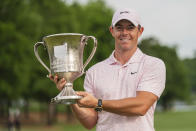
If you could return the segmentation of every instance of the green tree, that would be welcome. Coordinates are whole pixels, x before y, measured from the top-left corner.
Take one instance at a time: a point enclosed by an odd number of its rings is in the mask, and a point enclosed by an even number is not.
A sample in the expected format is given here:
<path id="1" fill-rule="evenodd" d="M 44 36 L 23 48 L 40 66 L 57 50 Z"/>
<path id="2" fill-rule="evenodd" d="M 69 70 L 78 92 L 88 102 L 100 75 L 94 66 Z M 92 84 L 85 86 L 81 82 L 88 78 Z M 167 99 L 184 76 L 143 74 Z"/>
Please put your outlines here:
<path id="1" fill-rule="evenodd" d="M 26 12 L 28 8 L 26 6 L 24 1 L 17 0 L 11 1 L 13 0 L 3 0 L 1 1 L 0 10 L 0 27 L 1 37 L 0 41 L 1 47 L 0 52 L 1 56 L 0 63 L 0 69 L 3 74 L 0 82 L 1 88 L 0 87 L 1 92 L 0 97 L 6 99 L 6 101 L 10 101 L 14 99 L 18 98 L 24 93 L 22 92 L 27 92 L 28 88 L 25 87 L 27 87 L 30 80 L 31 66 L 30 66 L 32 54 L 31 48 L 29 43 L 33 42 L 29 38 L 28 40 L 27 31 L 28 30 L 24 30 L 29 27 L 28 21 L 25 20 L 30 20 L 31 16 L 31 14 L 25 15 Z M 33 30 L 29 36 L 33 34 Z M 33 18 L 31 21 L 34 22 Z"/>
<path id="2" fill-rule="evenodd" d="M 24 45 L 22 44 L 28 43 L 28 41 L 25 36 L 17 32 L 17 31 L 14 25 L 10 23 L 6 23 L 0 22 L 0 29 L 1 37 L 0 41 L 1 45 L 0 52 L 1 59 L 0 60 L 0 65 L 1 75 L 2 73 L 0 80 L 0 94 L 1 100 L 4 99 L 9 99 L 9 100 L 17 98 L 21 95 L 22 92 L 28 84 L 29 80 L 30 72 L 30 66 L 23 66 L 29 63 L 29 59 L 26 58 L 26 54 L 28 54 L 29 49 Z M 24 78 L 22 77 L 25 76 Z"/>
<path id="3" fill-rule="evenodd" d="M 33 58 L 34 58 L 33 52 L 33 48 L 32 44 L 35 39 L 39 39 L 36 37 L 40 36 L 40 32 L 41 22 L 40 15 L 35 12 L 32 12 L 29 7 L 31 6 L 30 1 L 22 0 L 2 0 L 0 6 L 0 30 L 1 34 L 0 43 L 1 47 L 0 52 L 1 56 L 0 63 L 0 69 L 3 74 L 0 80 L 0 98 L 2 98 L 0 101 L 7 101 L 9 107 L 14 99 L 15 102 L 19 98 L 24 98 L 27 102 L 29 98 L 33 96 L 32 93 L 32 83 L 31 79 L 34 75 L 33 71 L 35 66 Z"/>
<path id="4" fill-rule="evenodd" d="M 186 66 L 186 70 L 187 68 L 188 75 L 190 82 L 191 88 L 193 92 L 196 92 L 196 80 L 195 82 L 196 74 L 196 56 L 192 58 L 187 58 L 183 60 L 183 61 Z"/>

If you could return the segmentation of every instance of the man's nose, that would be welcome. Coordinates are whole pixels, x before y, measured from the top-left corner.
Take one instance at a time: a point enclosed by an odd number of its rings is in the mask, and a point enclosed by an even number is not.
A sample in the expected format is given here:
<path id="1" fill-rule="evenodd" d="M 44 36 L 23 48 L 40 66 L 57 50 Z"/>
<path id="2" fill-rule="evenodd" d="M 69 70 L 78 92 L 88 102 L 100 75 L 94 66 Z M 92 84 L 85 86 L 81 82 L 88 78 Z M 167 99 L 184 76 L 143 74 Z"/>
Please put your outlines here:
<path id="1" fill-rule="evenodd" d="M 130 32 L 125 28 L 122 29 L 122 34 L 128 34 Z"/>

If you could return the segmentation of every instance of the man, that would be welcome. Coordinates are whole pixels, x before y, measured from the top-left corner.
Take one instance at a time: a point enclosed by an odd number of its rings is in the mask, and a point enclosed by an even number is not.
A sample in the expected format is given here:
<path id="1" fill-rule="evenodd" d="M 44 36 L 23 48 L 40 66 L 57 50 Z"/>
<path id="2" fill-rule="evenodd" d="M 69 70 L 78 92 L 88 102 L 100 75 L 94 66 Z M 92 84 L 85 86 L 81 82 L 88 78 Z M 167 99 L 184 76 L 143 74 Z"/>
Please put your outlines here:
<path id="1" fill-rule="evenodd" d="M 76 92 L 79 95 L 84 97 L 75 104 L 71 105 L 73 111 L 78 119 L 86 128 L 91 129 L 96 125 L 96 130 L 99 131 L 154 131 L 154 113 L 157 101 L 165 87 L 165 65 L 160 59 L 146 55 L 137 47 L 139 37 L 141 36 L 144 29 L 141 25 L 139 16 L 134 10 L 126 9 L 116 10 L 113 16 L 110 31 L 115 40 L 115 49 L 109 58 L 93 66 L 87 71 L 84 84 L 85 92 Z M 50 77 L 56 84 L 58 89 L 62 91 L 63 85 L 67 82 L 63 79 L 57 81 L 57 76 L 54 79 Z"/>

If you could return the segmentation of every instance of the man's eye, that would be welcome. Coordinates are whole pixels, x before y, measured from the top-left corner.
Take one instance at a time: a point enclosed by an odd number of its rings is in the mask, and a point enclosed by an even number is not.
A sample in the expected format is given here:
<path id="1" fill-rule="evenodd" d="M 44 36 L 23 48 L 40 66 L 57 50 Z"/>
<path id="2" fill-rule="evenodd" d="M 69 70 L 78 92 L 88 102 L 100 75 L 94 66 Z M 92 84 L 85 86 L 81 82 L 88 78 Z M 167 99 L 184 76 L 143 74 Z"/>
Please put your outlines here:
<path id="1" fill-rule="evenodd" d="M 118 30 L 122 30 L 122 27 L 121 26 L 117 26 L 116 29 Z"/>
<path id="2" fill-rule="evenodd" d="M 128 26 L 127 29 L 130 30 L 134 29 L 136 27 L 134 26 Z"/>

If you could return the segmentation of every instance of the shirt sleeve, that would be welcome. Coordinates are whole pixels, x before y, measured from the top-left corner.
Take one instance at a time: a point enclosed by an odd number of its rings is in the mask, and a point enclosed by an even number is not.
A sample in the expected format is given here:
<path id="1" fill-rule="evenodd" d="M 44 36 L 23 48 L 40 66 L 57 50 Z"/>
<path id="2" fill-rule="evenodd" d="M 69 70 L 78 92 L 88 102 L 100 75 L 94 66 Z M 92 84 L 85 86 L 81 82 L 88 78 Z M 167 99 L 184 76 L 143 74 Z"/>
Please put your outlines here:
<path id="1" fill-rule="evenodd" d="M 93 88 L 93 72 L 88 70 L 86 73 L 85 79 L 84 82 L 84 90 L 94 96 L 95 96 Z"/>
<path id="2" fill-rule="evenodd" d="M 163 61 L 159 59 L 155 59 L 155 60 L 151 62 L 146 64 L 144 68 L 144 70 L 139 82 L 138 85 L 137 91 L 145 91 L 150 92 L 154 94 L 159 97 L 160 97 L 165 87 L 166 74 L 166 70 L 165 65 Z"/>

